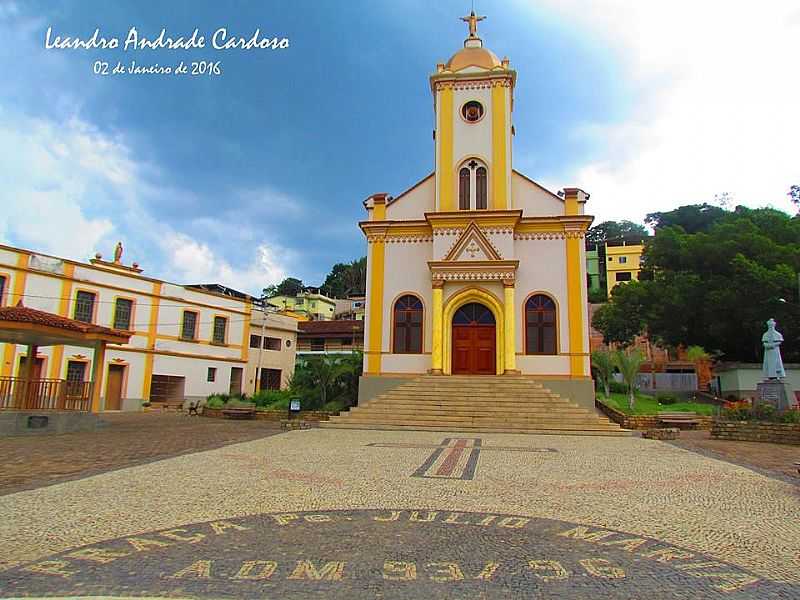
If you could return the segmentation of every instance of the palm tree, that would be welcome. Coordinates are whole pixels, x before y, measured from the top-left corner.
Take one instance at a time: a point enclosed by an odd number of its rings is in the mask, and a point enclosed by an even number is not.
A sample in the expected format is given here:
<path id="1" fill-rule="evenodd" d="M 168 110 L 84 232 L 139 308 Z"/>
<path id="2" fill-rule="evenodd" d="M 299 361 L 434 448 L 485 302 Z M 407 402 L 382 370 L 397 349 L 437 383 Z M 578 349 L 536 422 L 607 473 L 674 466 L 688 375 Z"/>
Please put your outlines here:
<path id="1" fill-rule="evenodd" d="M 334 385 L 342 370 L 341 366 L 336 359 L 328 355 L 312 356 L 306 362 L 306 367 L 309 373 L 311 382 L 319 389 L 321 405 L 326 405 L 329 391 Z"/>
<path id="2" fill-rule="evenodd" d="M 614 355 L 614 362 L 620 373 L 628 389 L 629 399 L 629 408 L 632 412 L 635 402 L 636 379 L 640 369 L 641 365 L 644 361 L 644 356 L 638 348 L 628 353 L 618 349 Z"/>
<path id="3" fill-rule="evenodd" d="M 591 353 L 591 365 L 599 382 L 603 385 L 605 398 L 609 398 L 609 383 L 613 375 L 615 364 L 611 352 L 607 350 L 596 350 Z"/>

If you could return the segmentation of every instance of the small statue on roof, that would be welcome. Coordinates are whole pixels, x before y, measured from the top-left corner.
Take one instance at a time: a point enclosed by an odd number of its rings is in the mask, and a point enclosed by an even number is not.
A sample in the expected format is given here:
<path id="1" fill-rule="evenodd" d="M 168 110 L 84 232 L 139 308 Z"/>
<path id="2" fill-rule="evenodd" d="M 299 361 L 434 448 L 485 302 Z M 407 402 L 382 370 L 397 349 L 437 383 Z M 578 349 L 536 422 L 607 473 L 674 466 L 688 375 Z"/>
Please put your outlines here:
<path id="1" fill-rule="evenodd" d="M 115 247 L 113 263 L 120 263 L 123 252 L 123 245 L 121 241 L 119 241 Z"/>

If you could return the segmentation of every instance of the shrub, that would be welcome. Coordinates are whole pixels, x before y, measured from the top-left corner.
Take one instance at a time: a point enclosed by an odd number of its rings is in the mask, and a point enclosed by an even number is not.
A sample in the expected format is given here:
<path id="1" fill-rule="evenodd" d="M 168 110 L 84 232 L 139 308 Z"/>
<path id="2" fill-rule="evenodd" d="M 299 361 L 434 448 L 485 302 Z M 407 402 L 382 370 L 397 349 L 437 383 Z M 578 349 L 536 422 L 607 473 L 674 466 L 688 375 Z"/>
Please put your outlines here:
<path id="1" fill-rule="evenodd" d="M 628 388 L 624 383 L 615 381 L 611 381 L 609 384 L 609 388 L 611 393 L 615 393 L 628 394 Z"/>
<path id="2" fill-rule="evenodd" d="M 322 410 L 327 412 L 336 413 L 340 412 L 346 408 L 346 403 L 341 400 L 335 400 L 328 402 L 322 406 Z"/>
<path id="3" fill-rule="evenodd" d="M 219 396 L 213 395 L 208 397 L 205 406 L 211 409 L 222 409 L 225 405 L 225 403 Z"/>
<path id="4" fill-rule="evenodd" d="M 780 421 L 784 423 L 796 424 L 800 424 L 800 409 L 794 409 L 784 412 L 780 417 Z"/>
<path id="5" fill-rule="evenodd" d="M 286 396 L 277 399 L 267 406 L 267 410 L 276 410 L 289 411 L 290 401 L 293 397 L 287 392 Z M 301 409 L 305 408 L 301 400 Z"/>
<path id="6" fill-rule="evenodd" d="M 258 407 L 266 407 L 276 403 L 286 400 L 287 405 L 288 407 L 288 400 L 292 394 L 287 390 L 262 390 L 252 396 L 251 401 Z"/>
<path id="7" fill-rule="evenodd" d="M 677 396 L 673 394 L 667 393 L 661 393 L 656 395 L 657 404 L 664 405 L 671 405 L 676 404 L 679 400 Z"/>

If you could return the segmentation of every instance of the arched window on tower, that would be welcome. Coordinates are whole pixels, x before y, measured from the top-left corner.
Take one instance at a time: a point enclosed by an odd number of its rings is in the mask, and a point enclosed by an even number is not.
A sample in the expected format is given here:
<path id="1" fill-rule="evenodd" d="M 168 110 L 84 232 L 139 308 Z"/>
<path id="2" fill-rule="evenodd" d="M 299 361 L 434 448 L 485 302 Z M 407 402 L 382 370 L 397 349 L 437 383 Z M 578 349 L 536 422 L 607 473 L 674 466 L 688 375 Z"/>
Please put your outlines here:
<path id="1" fill-rule="evenodd" d="M 401 297 L 395 302 L 393 314 L 394 318 L 393 329 L 393 352 L 397 354 L 422 354 L 422 333 L 423 305 L 419 298 L 409 294 Z"/>
<path id="2" fill-rule="evenodd" d="M 460 168 L 459 177 L 459 210 L 470 210 L 470 170 L 466 167 Z"/>
<path id="3" fill-rule="evenodd" d="M 485 164 L 475 158 L 471 158 L 464 162 L 459 169 L 459 210 L 484 210 L 488 208 L 488 172 Z"/>
<path id="4" fill-rule="evenodd" d="M 556 306 L 552 298 L 543 294 L 537 294 L 530 297 L 527 302 L 525 308 L 526 332 L 526 354 L 546 354 L 551 355 L 557 353 L 557 345 Z"/>
<path id="5" fill-rule="evenodd" d="M 479 211 L 487 208 L 487 172 L 485 166 L 481 166 L 476 169 L 476 207 Z"/>

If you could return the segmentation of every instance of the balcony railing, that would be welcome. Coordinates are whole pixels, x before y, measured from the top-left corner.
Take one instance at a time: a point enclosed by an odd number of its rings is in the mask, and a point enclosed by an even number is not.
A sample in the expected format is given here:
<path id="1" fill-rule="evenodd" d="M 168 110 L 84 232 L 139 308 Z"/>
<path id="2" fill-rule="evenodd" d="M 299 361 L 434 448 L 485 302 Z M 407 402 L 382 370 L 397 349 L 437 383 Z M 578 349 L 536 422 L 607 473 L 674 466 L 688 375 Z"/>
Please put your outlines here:
<path id="1" fill-rule="evenodd" d="M 38 379 L 28 382 L 24 378 L 12 377 L 0 377 L 0 409 L 33 410 L 63 410 L 90 411 L 92 382 L 68 381 L 57 379 Z"/>

